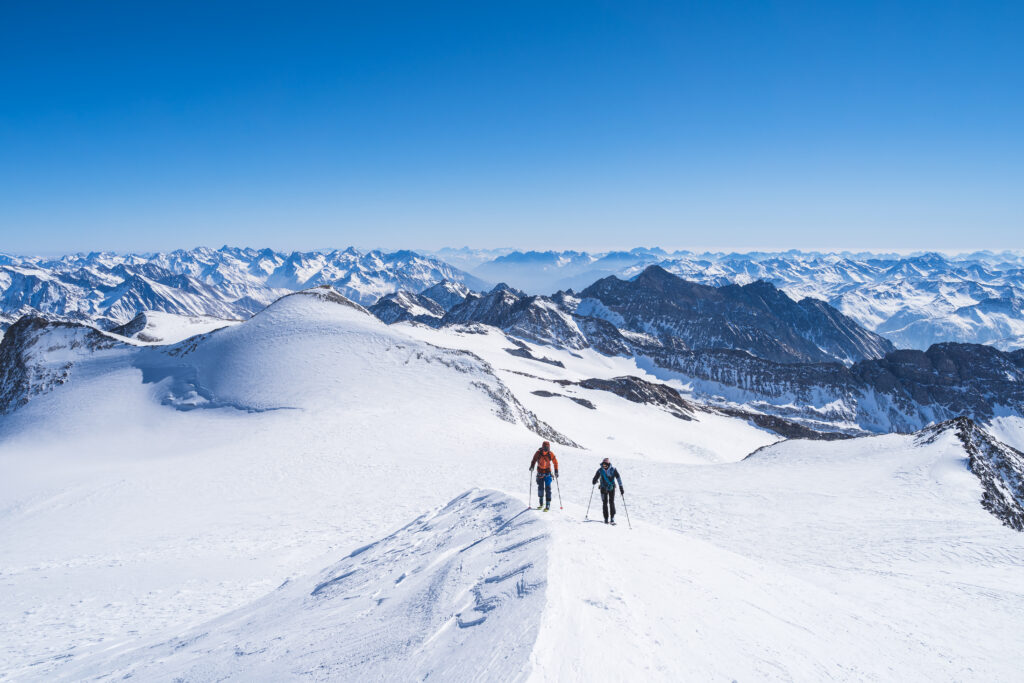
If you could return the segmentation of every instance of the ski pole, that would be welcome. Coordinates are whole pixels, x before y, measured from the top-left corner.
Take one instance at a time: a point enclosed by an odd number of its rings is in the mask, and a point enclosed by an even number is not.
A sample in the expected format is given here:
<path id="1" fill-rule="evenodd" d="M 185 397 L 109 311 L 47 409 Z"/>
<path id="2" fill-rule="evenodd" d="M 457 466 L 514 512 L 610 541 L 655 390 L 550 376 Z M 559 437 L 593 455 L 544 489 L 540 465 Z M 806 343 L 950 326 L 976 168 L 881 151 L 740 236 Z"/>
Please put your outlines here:
<path id="1" fill-rule="evenodd" d="M 531 469 L 529 473 L 529 479 L 528 490 L 527 503 L 528 509 L 532 509 L 532 504 L 531 500 L 532 496 L 533 478 L 533 470 Z"/>
<path id="2" fill-rule="evenodd" d="M 565 509 L 562 506 L 562 501 L 560 493 L 560 486 L 558 482 L 560 480 L 559 479 L 556 475 L 555 479 L 556 483 L 556 489 L 558 493 L 559 501 L 559 509 L 561 510 Z"/>
<path id="3" fill-rule="evenodd" d="M 593 497 L 594 490 L 596 487 L 596 485 L 593 485 L 592 488 L 591 495 L 588 501 L 588 505 L 585 517 L 586 521 L 589 517 L 589 508 L 591 504 Z"/>
<path id="4" fill-rule="evenodd" d="M 627 518 L 627 522 L 631 531 L 631 523 L 629 517 L 627 504 L 626 504 L 624 492 L 620 492 L 622 499 L 624 509 L 626 513 Z"/>

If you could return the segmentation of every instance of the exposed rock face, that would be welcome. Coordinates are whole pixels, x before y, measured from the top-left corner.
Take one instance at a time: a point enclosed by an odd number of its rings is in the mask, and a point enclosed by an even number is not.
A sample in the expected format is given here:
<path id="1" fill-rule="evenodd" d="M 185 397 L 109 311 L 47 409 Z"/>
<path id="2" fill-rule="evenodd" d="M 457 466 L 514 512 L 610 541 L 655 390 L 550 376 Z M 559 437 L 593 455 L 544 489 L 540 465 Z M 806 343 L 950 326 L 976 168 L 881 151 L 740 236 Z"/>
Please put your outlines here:
<path id="1" fill-rule="evenodd" d="M 511 355 L 537 361 L 557 367 L 564 368 L 564 364 L 560 361 L 541 356 L 536 356 L 532 351 L 528 345 L 513 338 L 509 338 L 514 345 L 514 348 L 506 348 L 505 351 Z"/>
<path id="2" fill-rule="evenodd" d="M 996 439 L 972 420 L 964 417 L 958 417 L 922 431 L 918 437 L 919 442 L 930 443 L 946 432 L 954 432 L 968 454 L 970 470 L 979 478 L 983 488 L 982 506 L 1007 526 L 1018 531 L 1024 531 L 1024 453 Z"/>
<path id="3" fill-rule="evenodd" d="M 927 351 L 905 350 L 893 352 L 880 359 L 861 361 L 848 368 L 840 364 L 778 364 L 735 351 L 691 352 L 658 357 L 658 364 L 693 379 L 696 395 L 754 405 L 761 411 L 807 422 L 849 423 L 869 432 L 912 432 L 934 423 L 963 415 L 982 421 L 991 420 L 1000 409 L 1024 415 L 1024 352 L 1005 353 L 988 346 L 950 343 L 935 345 Z"/>
<path id="4" fill-rule="evenodd" d="M 111 329 L 110 332 L 129 338 L 134 338 L 144 330 L 146 329 L 148 322 L 145 312 L 140 312 L 129 322 Z M 149 341 L 147 338 L 142 341 Z"/>
<path id="5" fill-rule="evenodd" d="M 430 324 L 436 324 L 445 313 L 444 308 L 432 299 L 405 291 L 401 291 L 386 295 L 369 308 L 370 312 L 387 324 L 410 320 Z"/>
<path id="6" fill-rule="evenodd" d="M 726 407 L 715 409 L 717 413 L 746 420 L 766 430 L 788 439 L 801 439 L 833 441 L 854 438 L 850 435 L 835 431 L 821 431 L 806 426 L 802 424 L 771 415 L 743 410 L 738 408 Z"/>
<path id="7" fill-rule="evenodd" d="M 479 323 L 495 326 L 515 336 L 572 349 L 592 347 L 607 355 L 645 355 L 653 348 L 660 354 L 712 348 L 742 349 L 769 360 L 791 363 L 833 361 L 852 362 L 859 359 L 879 357 L 893 348 L 889 342 L 864 329 L 823 302 L 809 299 L 796 303 L 771 285 L 761 282 L 742 287 L 732 285 L 719 288 L 690 283 L 653 265 L 632 282 L 610 277 L 596 283 L 577 296 L 562 291 L 550 297 L 528 295 L 502 284 L 482 297 L 471 296 L 451 309 L 441 321 L 441 325 Z"/>
<path id="8" fill-rule="evenodd" d="M 14 323 L 7 331 L 0 343 L 0 414 L 6 414 L 27 403 L 34 396 L 45 393 L 66 382 L 70 378 L 76 353 L 83 351 L 96 351 L 121 346 L 119 342 L 92 328 L 79 324 L 50 321 L 40 317 L 26 316 Z"/>
<path id="9" fill-rule="evenodd" d="M 471 292 L 470 289 L 461 283 L 445 280 L 434 285 L 420 292 L 420 296 L 427 298 L 435 302 L 445 311 L 451 310 L 453 307 L 465 301 Z"/>
<path id="10" fill-rule="evenodd" d="M 609 276 L 580 292 L 581 301 L 576 312 L 607 319 L 621 329 L 652 335 L 668 346 L 684 349 L 741 349 L 765 359 L 783 363 L 799 363 L 837 361 L 850 363 L 867 358 L 877 358 L 894 349 L 889 341 L 865 329 L 823 301 L 808 298 L 797 303 L 770 283 L 759 281 L 744 286 L 732 285 L 716 288 L 684 280 L 657 266 L 650 266 L 631 282 Z"/>
<path id="11" fill-rule="evenodd" d="M 536 390 L 531 392 L 533 394 L 539 396 L 548 398 L 555 397 L 567 398 L 584 407 L 592 410 L 596 410 L 596 406 L 589 400 L 573 396 L 569 396 L 555 392 L 543 390 Z"/>
<path id="12" fill-rule="evenodd" d="M 442 325 L 481 323 L 499 328 L 514 336 L 552 346 L 574 349 L 586 348 L 588 342 L 572 317 L 549 297 L 529 296 L 500 285 L 484 296 L 469 296 L 463 303 L 452 308 L 441 321 Z"/>
<path id="13" fill-rule="evenodd" d="M 632 402 L 658 406 L 680 419 L 687 420 L 692 420 L 697 409 L 694 405 L 683 399 L 678 392 L 666 385 L 649 382 L 634 376 L 626 376 L 610 379 L 587 379 L 577 383 L 582 387 L 590 389 L 608 391 Z"/>
<path id="14" fill-rule="evenodd" d="M 610 322 L 601 318 L 581 316 L 576 316 L 575 320 L 582 334 L 584 334 L 590 346 L 599 352 L 611 356 L 633 356 L 634 347 L 618 328 Z"/>
<path id="15" fill-rule="evenodd" d="M 675 389 L 667 385 L 651 382 L 632 376 L 609 379 L 588 379 L 574 384 L 589 389 L 608 391 L 633 402 L 656 406 L 683 420 L 692 420 L 700 412 L 709 412 L 747 420 L 761 428 L 787 438 L 826 440 L 846 439 L 848 435 L 839 432 L 814 429 L 780 417 L 754 412 L 733 407 L 723 408 L 712 408 L 692 403 L 683 398 Z M 557 381 L 563 385 L 571 384 L 567 381 Z M 539 395 L 552 392 L 535 392 Z"/>

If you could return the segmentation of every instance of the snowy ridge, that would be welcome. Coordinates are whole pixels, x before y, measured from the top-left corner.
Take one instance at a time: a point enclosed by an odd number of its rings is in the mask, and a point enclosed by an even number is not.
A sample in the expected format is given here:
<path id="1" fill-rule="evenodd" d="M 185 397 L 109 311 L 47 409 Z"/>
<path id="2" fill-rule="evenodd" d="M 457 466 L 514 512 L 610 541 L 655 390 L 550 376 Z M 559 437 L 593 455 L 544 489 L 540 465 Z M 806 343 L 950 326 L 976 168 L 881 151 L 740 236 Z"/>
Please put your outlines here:
<path id="1" fill-rule="evenodd" d="M 76 364 L 101 360 L 96 353 L 117 347 L 119 362 L 142 371 L 142 382 L 158 385 L 162 404 L 186 410 L 229 407 L 250 412 L 311 407 L 312 399 L 337 383 L 352 363 L 362 359 L 369 367 L 347 376 L 369 375 L 388 386 L 412 373 L 417 383 L 425 383 L 436 374 L 425 369 L 440 368 L 441 387 L 457 385 L 449 390 L 475 393 L 478 403 L 488 407 L 505 422 L 525 425 L 540 436 L 564 445 L 576 444 L 524 407 L 485 361 L 471 353 L 430 346 L 388 329 L 366 310 L 326 285 L 285 296 L 245 322 L 196 336 L 174 345 L 138 348 L 118 343 L 114 336 L 74 323 L 53 323 L 37 318 L 24 318 L 12 328 L 0 344 L 0 358 L 4 374 L 0 376 L 0 412 L 9 412 L 27 403 L 31 397 L 52 391 L 69 380 Z M 329 348 L 347 356 L 338 371 L 325 373 L 319 366 Z M 411 369 L 392 374 L 387 370 L 401 365 Z"/>
<path id="2" fill-rule="evenodd" d="M 316 576 L 295 578 L 253 604 L 161 643 L 82 661 L 74 670 L 63 673 L 61 679 L 76 680 L 110 677 L 169 678 L 179 680 L 283 680 L 306 677 L 340 680 L 524 680 L 544 609 L 549 535 L 519 501 L 494 491 L 470 491 L 379 541 L 360 548 Z"/>
<path id="3" fill-rule="evenodd" d="M 1024 453 L 998 440 L 972 420 L 965 418 L 956 418 L 923 431 L 918 437 L 918 444 L 931 444 L 947 432 L 955 433 L 969 456 L 970 469 L 979 479 L 984 489 L 982 505 L 1007 526 L 1018 531 L 1024 531 Z"/>

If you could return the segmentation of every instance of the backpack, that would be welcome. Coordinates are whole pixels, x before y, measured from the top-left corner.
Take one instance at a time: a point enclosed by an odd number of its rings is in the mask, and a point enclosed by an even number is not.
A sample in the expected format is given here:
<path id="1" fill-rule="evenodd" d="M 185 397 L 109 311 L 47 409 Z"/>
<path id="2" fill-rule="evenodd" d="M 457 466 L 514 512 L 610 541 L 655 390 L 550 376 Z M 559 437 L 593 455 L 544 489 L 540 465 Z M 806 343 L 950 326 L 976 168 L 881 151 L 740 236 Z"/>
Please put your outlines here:
<path id="1" fill-rule="evenodd" d="M 552 453 L 549 451 L 541 451 L 537 462 L 538 470 L 546 470 L 550 471 L 552 466 Z"/>
<path id="2" fill-rule="evenodd" d="M 600 468 L 600 472 L 602 488 L 606 490 L 614 490 L 615 486 L 615 470 L 614 466 L 609 466 L 607 470 Z"/>

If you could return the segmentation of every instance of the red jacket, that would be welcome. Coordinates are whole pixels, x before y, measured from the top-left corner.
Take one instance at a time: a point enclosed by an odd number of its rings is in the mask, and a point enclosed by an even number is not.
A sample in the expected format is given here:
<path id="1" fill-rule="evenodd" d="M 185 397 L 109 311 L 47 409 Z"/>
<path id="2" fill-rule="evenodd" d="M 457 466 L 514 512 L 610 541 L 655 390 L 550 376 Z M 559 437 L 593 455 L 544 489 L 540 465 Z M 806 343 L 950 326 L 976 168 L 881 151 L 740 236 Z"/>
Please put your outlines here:
<path id="1" fill-rule="evenodd" d="M 530 468 L 532 470 L 535 465 L 540 473 L 550 473 L 552 468 L 551 466 L 553 462 L 555 472 L 558 472 L 558 461 L 552 451 L 544 451 L 539 449 L 533 457 Z"/>

